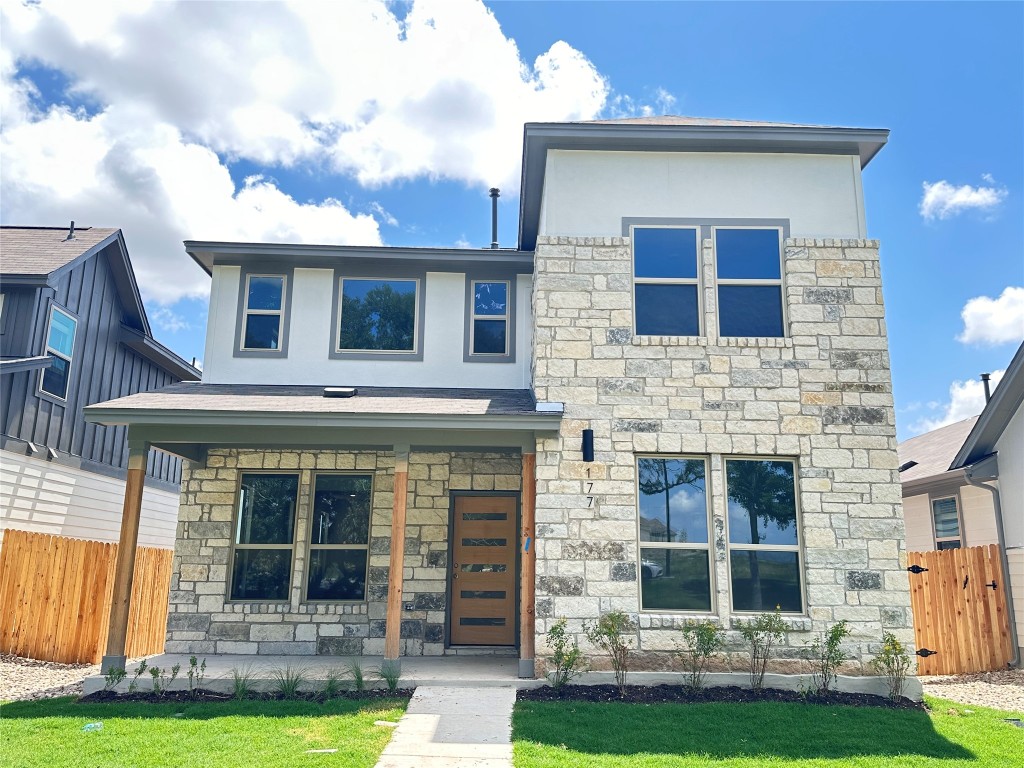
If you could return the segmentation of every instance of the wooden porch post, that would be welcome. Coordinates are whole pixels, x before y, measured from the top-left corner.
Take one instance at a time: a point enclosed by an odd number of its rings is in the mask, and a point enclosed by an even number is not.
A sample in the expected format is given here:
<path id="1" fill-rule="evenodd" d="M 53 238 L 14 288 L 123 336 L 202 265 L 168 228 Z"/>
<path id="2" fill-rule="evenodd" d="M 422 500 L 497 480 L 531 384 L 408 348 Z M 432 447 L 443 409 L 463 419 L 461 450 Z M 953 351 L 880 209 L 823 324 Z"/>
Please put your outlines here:
<path id="1" fill-rule="evenodd" d="M 140 518 L 149 445 L 143 441 L 134 440 L 129 437 L 129 451 L 127 475 L 119 542 L 116 556 L 114 580 L 107 638 L 106 652 L 102 659 L 101 672 L 105 673 L 113 668 L 125 668 L 127 662 L 126 645 Z"/>
<path id="2" fill-rule="evenodd" d="M 522 455 L 522 498 L 521 509 L 522 521 L 521 550 L 520 619 L 520 645 L 519 678 L 535 678 L 535 585 L 536 563 L 535 511 L 536 493 L 536 454 L 532 451 Z"/>
<path id="3" fill-rule="evenodd" d="M 384 659 L 387 664 L 400 666 L 400 636 L 403 590 L 404 555 L 408 476 L 408 446 L 395 446 L 395 467 L 390 547 L 390 561 L 386 610 L 385 641 Z"/>

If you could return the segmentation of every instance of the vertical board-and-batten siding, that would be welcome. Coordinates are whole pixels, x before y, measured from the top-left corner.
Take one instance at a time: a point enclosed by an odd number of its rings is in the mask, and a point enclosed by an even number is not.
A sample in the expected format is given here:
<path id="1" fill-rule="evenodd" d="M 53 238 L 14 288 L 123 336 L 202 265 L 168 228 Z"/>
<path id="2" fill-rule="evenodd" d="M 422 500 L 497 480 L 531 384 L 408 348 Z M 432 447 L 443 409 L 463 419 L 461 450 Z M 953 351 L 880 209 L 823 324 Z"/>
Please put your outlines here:
<path id="1" fill-rule="evenodd" d="M 60 453 L 121 469 L 127 467 L 127 448 L 124 427 L 108 427 L 85 422 L 80 409 L 86 405 L 164 386 L 176 382 L 176 378 L 120 343 L 123 310 L 106 252 L 115 244 L 60 276 L 54 288 L 40 289 L 33 316 L 22 298 L 18 305 L 25 313 L 6 317 L 4 333 L 25 338 L 24 355 L 44 355 L 51 300 L 78 318 L 67 401 L 63 404 L 38 394 L 40 371 L 29 371 L 5 375 L 0 400 L 0 412 L 4 435 L 50 448 Z M 151 451 L 147 472 L 151 477 L 174 483 L 180 479 L 180 460 L 158 451 Z M 20 325 L 27 322 L 31 325 L 27 332 L 20 331 Z"/>
<path id="2" fill-rule="evenodd" d="M 80 469 L 4 451 L 0 453 L 0 500 L 0 532 L 10 529 L 111 543 L 118 542 L 126 481 Z M 138 546 L 171 549 L 174 545 L 179 497 L 177 493 L 148 486 L 144 492 Z"/>

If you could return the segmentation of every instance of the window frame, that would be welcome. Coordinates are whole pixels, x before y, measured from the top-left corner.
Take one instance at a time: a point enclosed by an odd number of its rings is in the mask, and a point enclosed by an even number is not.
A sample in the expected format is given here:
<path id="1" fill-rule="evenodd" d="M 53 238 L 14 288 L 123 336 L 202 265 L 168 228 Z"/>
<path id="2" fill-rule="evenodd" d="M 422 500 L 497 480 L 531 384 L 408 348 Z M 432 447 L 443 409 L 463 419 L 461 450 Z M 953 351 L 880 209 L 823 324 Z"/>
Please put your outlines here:
<path id="1" fill-rule="evenodd" d="M 325 470 L 312 472 L 308 493 L 308 517 L 309 533 L 306 537 L 305 556 L 305 567 L 302 576 L 302 602 L 313 604 L 359 605 L 369 603 L 369 597 L 370 541 L 372 537 L 374 502 L 376 487 L 376 472 L 372 470 L 353 470 L 345 471 Z M 370 477 L 370 502 L 367 532 L 367 541 L 365 545 L 333 544 L 312 544 L 315 512 L 316 479 L 322 475 L 364 477 Z M 311 569 L 311 555 L 314 550 L 361 550 L 366 552 L 366 571 L 364 575 L 364 596 L 362 600 L 342 600 L 310 598 L 308 594 L 309 576 Z"/>
<path id="2" fill-rule="evenodd" d="M 292 297 L 292 287 L 294 280 L 294 268 L 278 269 L 270 267 L 264 269 L 255 266 L 241 269 L 239 281 L 239 292 L 237 308 L 235 342 L 232 357 L 273 358 L 277 359 L 288 358 L 288 340 L 290 328 Z M 272 349 L 244 347 L 246 328 L 249 314 L 266 315 L 279 315 L 278 349 Z M 252 277 L 260 277 L 283 278 L 281 310 L 248 310 L 248 302 L 249 284 Z"/>
<path id="3" fill-rule="evenodd" d="M 423 361 L 425 311 L 427 282 L 425 270 L 419 272 L 403 270 L 388 274 L 386 269 L 376 268 L 361 268 L 354 265 L 350 267 L 335 269 L 333 275 L 332 320 L 328 351 L 329 359 L 345 360 L 402 361 Z M 416 299 L 414 311 L 413 350 L 351 350 L 339 348 L 342 313 L 342 293 L 344 279 L 358 280 L 393 281 L 410 281 L 416 284 Z"/>
<path id="4" fill-rule="evenodd" d="M 939 543 L 954 541 L 958 542 L 958 548 L 965 548 L 965 539 L 962 512 L 962 506 L 958 491 L 953 492 L 937 495 L 929 495 L 930 520 L 932 533 L 932 539 L 935 550 L 940 550 Z M 957 519 L 957 525 L 958 535 L 954 537 L 939 537 L 937 534 L 935 516 L 935 502 L 947 500 L 945 499 L 952 499 L 954 503 Z"/>
<path id="5" fill-rule="evenodd" d="M 725 570 L 728 581 L 729 605 L 731 614 L 742 616 L 755 616 L 769 609 L 749 610 L 740 610 L 735 607 L 735 591 L 732 579 L 732 557 L 734 548 L 745 552 L 750 550 L 769 552 L 775 551 L 792 552 L 797 554 L 798 583 L 800 591 L 801 611 L 779 611 L 782 616 L 809 616 L 806 581 L 806 557 L 802 532 L 802 513 L 800 501 L 799 475 L 800 467 L 797 457 L 783 456 L 723 455 L 721 465 L 726 555 Z M 795 527 L 797 543 L 793 545 L 778 545 L 731 543 L 730 536 L 728 481 L 728 461 L 784 461 L 793 464 Z"/>
<path id="6" fill-rule="evenodd" d="M 752 338 L 790 338 L 789 328 L 785 279 L 785 241 L 787 234 L 785 226 L 772 224 L 712 224 L 710 230 L 713 258 L 711 279 L 714 290 L 716 330 L 719 338 L 741 339 Z M 781 335 L 768 337 L 754 336 L 727 336 L 722 333 L 722 313 L 719 289 L 722 285 L 729 286 L 771 287 L 777 285 L 779 289 L 781 314 Z M 775 230 L 778 234 L 779 279 L 752 278 L 718 278 L 718 259 L 717 234 L 718 230 Z"/>
<path id="7" fill-rule="evenodd" d="M 67 362 L 68 366 L 66 381 L 66 386 L 63 396 L 52 393 L 43 388 L 43 384 L 47 367 L 40 368 L 36 389 L 37 395 L 62 405 L 67 404 L 71 390 L 73 364 L 78 337 L 77 331 L 80 321 L 78 317 L 55 301 L 51 301 L 48 306 L 46 330 L 44 338 L 43 352 L 44 356 L 52 356 Z M 55 312 L 63 315 L 74 324 L 70 357 L 52 348 L 49 344 L 53 318 Z"/>
<path id="8" fill-rule="evenodd" d="M 517 275 L 492 275 L 473 273 L 466 275 L 466 303 L 463 350 L 463 363 L 508 363 L 515 362 L 517 313 L 515 308 Z M 506 323 L 506 349 L 504 353 L 473 353 L 475 319 L 504 319 Z M 480 283 L 505 283 L 507 291 L 506 298 L 506 312 L 504 316 L 486 315 L 477 315 L 475 311 L 475 285 Z"/>
<path id="9" fill-rule="evenodd" d="M 712 543 L 714 528 L 714 517 L 712 505 L 711 472 L 711 456 L 696 454 L 675 454 L 635 453 L 634 458 L 634 479 L 636 490 L 634 506 L 635 514 L 637 553 L 637 596 L 639 613 L 663 615 L 664 614 L 706 617 L 716 615 L 718 610 L 716 574 L 716 562 Z M 707 519 L 708 542 L 701 544 L 685 542 L 643 542 L 640 537 L 640 506 L 639 463 L 641 459 L 680 460 L 695 459 L 703 461 L 705 466 L 705 503 Z M 642 565 L 644 547 L 659 549 L 682 549 L 708 552 L 709 589 L 710 593 L 709 607 L 708 611 L 643 608 Z"/>
<path id="10" fill-rule="evenodd" d="M 237 475 L 233 516 L 225 584 L 226 588 L 225 603 L 230 604 L 290 604 L 296 571 L 296 555 L 299 521 L 299 508 L 303 494 L 302 487 L 302 471 L 285 471 L 278 469 L 240 469 Z M 289 475 L 297 478 L 296 492 L 294 502 L 292 528 L 292 539 L 290 544 L 241 544 L 237 541 L 241 514 L 241 495 L 243 479 L 247 475 Z M 281 599 L 232 598 L 235 561 L 235 552 L 240 551 L 258 550 L 286 550 L 290 552 L 289 577 L 287 589 L 288 595 Z"/>
<path id="11" fill-rule="evenodd" d="M 636 308 L 637 310 L 636 289 L 637 284 L 648 285 L 696 285 L 697 303 L 696 307 L 697 321 L 697 335 L 669 334 L 673 338 L 697 338 L 706 336 L 703 292 L 704 288 L 702 256 L 702 228 L 701 224 L 668 223 L 664 224 L 652 223 L 629 223 L 627 233 L 630 241 L 631 271 L 631 297 L 632 331 L 635 336 L 665 336 L 665 334 L 642 334 L 638 331 Z M 636 240 L 633 232 L 638 229 L 679 229 L 692 230 L 695 234 L 695 256 L 696 278 L 644 278 L 636 276 Z"/>

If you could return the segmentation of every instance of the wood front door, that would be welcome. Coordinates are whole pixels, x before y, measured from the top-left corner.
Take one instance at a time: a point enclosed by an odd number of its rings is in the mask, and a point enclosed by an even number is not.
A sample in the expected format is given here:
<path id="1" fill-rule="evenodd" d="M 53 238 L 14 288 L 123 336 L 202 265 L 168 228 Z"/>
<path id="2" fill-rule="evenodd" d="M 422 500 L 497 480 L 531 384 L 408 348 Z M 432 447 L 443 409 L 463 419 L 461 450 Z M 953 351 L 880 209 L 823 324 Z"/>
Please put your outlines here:
<path id="1" fill-rule="evenodd" d="M 452 535 L 450 625 L 450 645 L 515 645 L 516 630 L 517 496 L 455 496 Z"/>

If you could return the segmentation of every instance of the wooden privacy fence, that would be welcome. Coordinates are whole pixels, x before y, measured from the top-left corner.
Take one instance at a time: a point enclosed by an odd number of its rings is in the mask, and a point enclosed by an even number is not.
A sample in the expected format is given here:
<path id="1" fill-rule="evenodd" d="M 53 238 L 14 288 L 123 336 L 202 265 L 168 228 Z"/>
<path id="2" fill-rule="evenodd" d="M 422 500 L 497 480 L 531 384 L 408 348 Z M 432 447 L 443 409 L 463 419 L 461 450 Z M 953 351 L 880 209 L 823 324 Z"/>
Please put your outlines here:
<path id="1" fill-rule="evenodd" d="M 1005 668 L 1012 656 L 1004 577 L 997 544 L 959 549 L 908 553 L 908 564 L 916 645 L 919 654 L 918 675 L 964 674 Z M 925 649 L 935 654 L 921 656 Z"/>
<path id="2" fill-rule="evenodd" d="M 67 663 L 100 661 L 105 649 L 118 545 L 7 529 L 4 534 L 0 560 L 0 652 L 43 660 Z M 129 657 L 162 653 L 164 645 L 173 550 L 144 547 L 137 549 L 126 651 Z"/>

